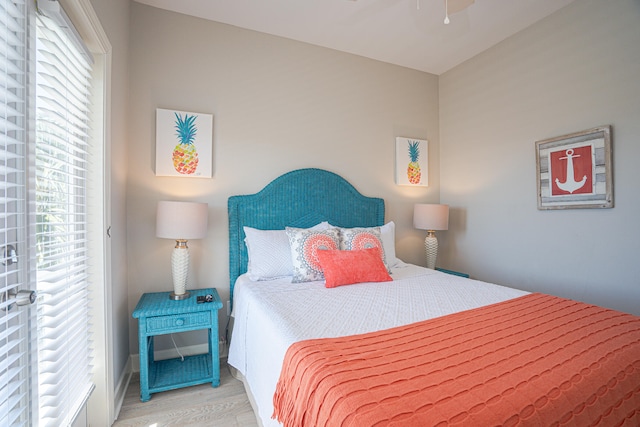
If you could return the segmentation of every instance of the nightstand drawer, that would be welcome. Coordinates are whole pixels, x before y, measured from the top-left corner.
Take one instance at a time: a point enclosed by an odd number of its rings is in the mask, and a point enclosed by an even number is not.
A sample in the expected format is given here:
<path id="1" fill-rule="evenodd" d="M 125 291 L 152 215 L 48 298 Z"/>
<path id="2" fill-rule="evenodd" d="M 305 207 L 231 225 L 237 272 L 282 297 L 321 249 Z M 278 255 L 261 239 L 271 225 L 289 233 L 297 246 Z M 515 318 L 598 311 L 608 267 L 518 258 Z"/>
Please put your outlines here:
<path id="1" fill-rule="evenodd" d="M 166 316 L 150 317 L 146 319 L 146 329 L 148 334 L 167 332 L 176 332 L 184 330 L 207 328 L 211 327 L 211 314 L 210 310 L 205 312 L 187 313 L 183 314 Z"/>

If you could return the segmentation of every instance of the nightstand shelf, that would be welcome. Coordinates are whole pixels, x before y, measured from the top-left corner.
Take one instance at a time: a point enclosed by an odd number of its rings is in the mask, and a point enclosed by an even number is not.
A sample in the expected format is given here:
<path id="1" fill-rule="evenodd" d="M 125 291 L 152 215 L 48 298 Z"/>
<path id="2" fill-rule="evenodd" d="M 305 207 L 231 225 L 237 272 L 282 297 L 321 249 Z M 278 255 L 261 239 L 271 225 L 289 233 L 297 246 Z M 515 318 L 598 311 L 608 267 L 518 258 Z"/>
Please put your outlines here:
<path id="1" fill-rule="evenodd" d="M 219 379 L 213 381 L 212 357 L 208 354 L 202 354 L 193 356 L 185 356 L 183 361 L 179 358 L 155 361 L 149 370 L 149 376 L 148 385 L 149 393 L 155 393 L 183 387 L 212 382 L 212 386 L 217 387 L 219 384 Z"/>
<path id="2" fill-rule="evenodd" d="M 145 402 L 151 399 L 151 394 L 183 387 L 201 384 L 210 382 L 214 388 L 220 384 L 220 371 L 218 341 L 218 311 L 223 305 L 215 288 L 190 290 L 190 297 L 183 300 L 170 300 L 169 292 L 147 293 L 142 295 L 132 315 L 138 319 L 139 355 L 140 363 L 140 381 L 141 401 Z M 154 361 L 154 336 L 206 329 L 208 333 L 208 352 L 200 355 L 185 356 L 183 361 L 179 358 Z M 197 296 L 213 295 L 213 302 L 197 303 Z"/>

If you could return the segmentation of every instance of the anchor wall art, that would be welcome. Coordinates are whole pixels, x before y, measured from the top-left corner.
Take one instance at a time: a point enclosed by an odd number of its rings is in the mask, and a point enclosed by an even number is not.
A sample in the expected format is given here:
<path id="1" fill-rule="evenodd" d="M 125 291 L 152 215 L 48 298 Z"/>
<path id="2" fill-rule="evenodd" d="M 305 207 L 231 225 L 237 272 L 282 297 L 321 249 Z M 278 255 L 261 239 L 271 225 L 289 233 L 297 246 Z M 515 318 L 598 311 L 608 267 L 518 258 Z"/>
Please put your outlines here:
<path id="1" fill-rule="evenodd" d="M 611 126 L 603 126 L 558 137 L 537 141 L 536 146 L 538 205 L 538 209 L 597 208 L 613 208 L 612 170 L 611 163 Z"/>
<path id="2" fill-rule="evenodd" d="M 156 114 L 156 176 L 163 176 L 194 177 L 207 178 L 212 177 L 212 135 L 213 115 L 207 114 L 161 109 L 157 109 Z"/>

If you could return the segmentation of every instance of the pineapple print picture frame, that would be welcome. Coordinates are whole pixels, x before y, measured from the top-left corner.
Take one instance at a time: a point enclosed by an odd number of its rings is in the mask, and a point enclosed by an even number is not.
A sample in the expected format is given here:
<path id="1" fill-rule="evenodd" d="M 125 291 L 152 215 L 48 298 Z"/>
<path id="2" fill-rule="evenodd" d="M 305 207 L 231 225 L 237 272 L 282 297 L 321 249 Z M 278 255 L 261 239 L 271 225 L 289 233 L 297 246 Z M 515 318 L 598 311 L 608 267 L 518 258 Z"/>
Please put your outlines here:
<path id="1" fill-rule="evenodd" d="M 396 137 L 396 185 L 421 186 L 428 186 L 428 141 L 403 137 Z"/>
<path id="2" fill-rule="evenodd" d="M 156 176 L 191 177 L 212 178 L 212 138 L 213 116 L 208 114 L 162 109 L 156 109 Z"/>

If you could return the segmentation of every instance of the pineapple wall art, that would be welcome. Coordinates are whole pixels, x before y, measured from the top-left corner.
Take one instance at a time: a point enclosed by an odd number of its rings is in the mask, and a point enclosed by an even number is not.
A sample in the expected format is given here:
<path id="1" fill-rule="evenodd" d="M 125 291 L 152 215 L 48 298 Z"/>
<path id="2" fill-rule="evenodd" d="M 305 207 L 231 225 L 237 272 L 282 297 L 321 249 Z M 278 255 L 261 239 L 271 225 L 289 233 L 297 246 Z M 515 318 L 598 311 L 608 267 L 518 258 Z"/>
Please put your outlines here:
<path id="1" fill-rule="evenodd" d="M 212 129 L 213 119 L 212 115 L 199 113 L 161 109 L 157 109 L 156 114 L 156 176 L 163 176 L 194 177 L 207 178 L 212 177 Z"/>
<path id="2" fill-rule="evenodd" d="M 422 186 L 428 186 L 428 141 L 403 137 L 396 137 L 396 185 Z"/>

